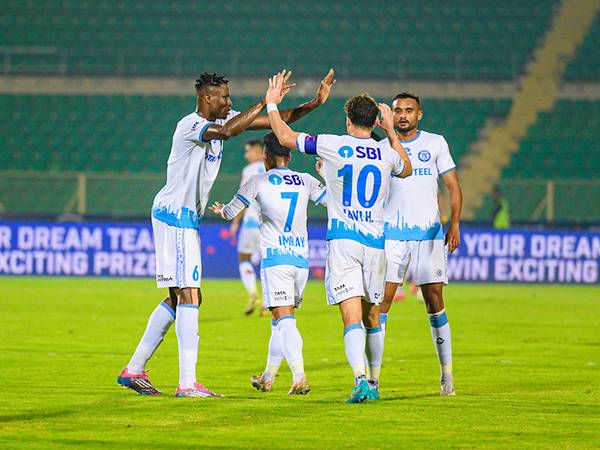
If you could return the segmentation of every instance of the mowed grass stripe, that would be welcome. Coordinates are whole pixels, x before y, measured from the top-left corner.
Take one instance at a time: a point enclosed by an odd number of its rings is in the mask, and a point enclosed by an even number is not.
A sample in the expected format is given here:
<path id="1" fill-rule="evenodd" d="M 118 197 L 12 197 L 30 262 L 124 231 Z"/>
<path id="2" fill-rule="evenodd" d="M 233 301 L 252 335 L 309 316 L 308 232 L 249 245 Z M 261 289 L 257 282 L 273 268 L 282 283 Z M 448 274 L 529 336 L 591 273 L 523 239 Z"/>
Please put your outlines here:
<path id="1" fill-rule="evenodd" d="M 305 364 L 312 391 L 305 397 L 286 396 L 292 378 L 284 362 L 272 393 L 260 393 L 251 388 L 248 377 L 263 370 L 270 327 L 269 319 L 241 315 L 246 299 L 240 281 L 204 280 L 204 303 L 200 310 L 199 380 L 227 397 L 220 399 L 174 399 L 177 382 L 177 344 L 173 328 L 149 364 L 151 380 L 165 395 L 153 398 L 139 396 L 116 385 L 116 376 L 127 362 L 145 326 L 148 315 L 164 294 L 149 280 L 37 278 L 0 278 L 0 331 L 0 448 L 64 448 L 76 446 L 91 448 L 356 448 L 441 448 L 596 448 L 600 419 L 600 287 L 450 284 L 446 290 L 447 309 L 452 331 L 457 398 L 439 398 L 439 371 L 424 307 L 412 297 L 394 305 L 389 321 L 379 402 L 357 405 L 345 405 L 353 379 L 345 358 L 339 312 L 325 304 L 323 283 L 310 281 L 297 323 L 303 336 Z"/>

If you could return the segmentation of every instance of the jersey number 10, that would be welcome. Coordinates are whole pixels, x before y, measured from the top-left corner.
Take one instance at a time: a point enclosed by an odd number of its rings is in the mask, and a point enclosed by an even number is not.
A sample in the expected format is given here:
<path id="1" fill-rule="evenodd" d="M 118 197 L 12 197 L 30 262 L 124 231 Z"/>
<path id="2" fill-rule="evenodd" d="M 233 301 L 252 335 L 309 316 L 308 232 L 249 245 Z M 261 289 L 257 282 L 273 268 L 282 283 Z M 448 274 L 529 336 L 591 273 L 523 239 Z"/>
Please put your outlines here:
<path id="1" fill-rule="evenodd" d="M 357 188 L 357 197 L 358 201 L 363 208 L 371 208 L 377 199 L 381 185 L 381 171 L 374 165 L 370 164 L 364 166 L 359 172 L 356 184 Z M 338 176 L 343 177 L 343 206 L 351 206 L 353 183 L 353 167 L 351 164 L 347 164 L 338 170 Z M 366 185 L 371 173 L 373 176 L 373 188 L 369 198 L 366 197 Z"/>

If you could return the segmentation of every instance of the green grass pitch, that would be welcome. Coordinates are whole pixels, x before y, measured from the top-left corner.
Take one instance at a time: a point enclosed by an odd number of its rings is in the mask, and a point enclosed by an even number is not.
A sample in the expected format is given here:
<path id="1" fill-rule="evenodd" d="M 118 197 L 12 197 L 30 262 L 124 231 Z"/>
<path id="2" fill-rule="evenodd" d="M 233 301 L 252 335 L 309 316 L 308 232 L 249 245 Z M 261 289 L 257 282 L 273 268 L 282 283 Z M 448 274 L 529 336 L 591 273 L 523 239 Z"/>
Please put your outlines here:
<path id="1" fill-rule="evenodd" d="M 64 448 L 76 446 L 88 448 L 441 448 L 591 448 L 600 446 L 600 287 L 452 285 L 446 289 L 446 304 L 452 331 L 456 398 L 438 397 L 438 366 L 423 305 L 412 298 L 394 305 L 389 321 L 379 402 L 354 405 L 345 404 L 353 379 L 343 351 L 342 327 L 337 308 L 326 307 L 322 282 L 310 282 L 297 324 L 303 336 L 306 371 L 313 390 L 305 397 L 286 396 L 292 377 L 284 362 L 272 393 L 253 391 L 247 379 L 263 369 L 270 326 L 268 319 L 242 316 L 245 295 L 239 281 L 204 281 L 204 304 L 200 311 L 199 379 L 209 387 L 225 395 L 224 399 L 177 399 L 173 396 L 177 381 L 177 346 L 173 328 L 149 364 L 152 380 L 165 395 L 148 398 L 120 388 L 114 380 L 136 346 L 150 312 L 163 295 L 150 280 L 23 278 L 0 278 L 0 448 Z"/>

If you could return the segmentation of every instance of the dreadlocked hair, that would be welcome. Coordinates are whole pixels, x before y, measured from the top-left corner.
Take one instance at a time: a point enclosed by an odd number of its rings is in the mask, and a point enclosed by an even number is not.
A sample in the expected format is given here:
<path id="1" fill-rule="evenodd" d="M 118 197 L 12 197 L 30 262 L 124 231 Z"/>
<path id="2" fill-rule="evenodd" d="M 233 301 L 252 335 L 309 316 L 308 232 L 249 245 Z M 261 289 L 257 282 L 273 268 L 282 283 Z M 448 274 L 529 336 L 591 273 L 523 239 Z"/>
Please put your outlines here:
<path id="1" fill-rule="evenodd" d="M 216 73 L 212 73 L 204 72 L 200 76 L 195 82 L 195 86 L 196 90 L 200 90 L 207 87 L 212 86 L 219 86 L 224 84 L 228 84 L 229 80 L 228 80 L 222 75 Z"/>

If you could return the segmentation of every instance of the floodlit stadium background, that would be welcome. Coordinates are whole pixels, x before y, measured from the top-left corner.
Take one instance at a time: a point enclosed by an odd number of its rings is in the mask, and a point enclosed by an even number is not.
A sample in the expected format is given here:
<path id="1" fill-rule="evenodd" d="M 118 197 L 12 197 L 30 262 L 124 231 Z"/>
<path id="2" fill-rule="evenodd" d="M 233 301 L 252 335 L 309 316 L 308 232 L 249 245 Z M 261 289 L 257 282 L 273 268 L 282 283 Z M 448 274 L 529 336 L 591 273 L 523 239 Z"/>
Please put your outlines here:
<path id="1" fill-rule="evenodd" d="M 595 1 L 428 1 L 402 5 L 387 1 L 355 2 L 311 1 L 299 2 L 208 2 L 197 8 L 185 1 L 13 1 L 0 1 L 0 56 L 2 60 L 0 83 L 0 218 L 11 225 L 12 251 L 18 246 L 20 221 L 107 223 L 126 222 L 147 224 L 152 198 L 163 184 L 170 141 L 177 120 L 195 108 L 193 81 L 202 71 L 215 71 L 230 76 L 234 107 L 240 111 L 264 95 L 267 77 L 283 68 L 292 69 L 298 85 L 285 105 L 311 98 L 328 67 L 334 67 L 338 81 L 328 103 L 293 126 L 302 131 L 344 133 L 342 106 L 348 96 L 365 91 L 387 103 L 397 92 L 410 89 L 422 97 L 425 115 L 420 127 L 446 136 L 457 164 L 464 195 L 463 230 L 491 228 L 492 188 L 500 187 L 509 205 L 513 229 L 587 231 L 590 247 L 600 221 L 600 69 L 600 18 Z M 247 133 L 226 142 L 221 171 L 210 199 L 225 201 L 235 192 L 243 165 L 243 142 L 262 133 Z M 223 226 L 211 225 L 207 216 L 204 248 L 235 275 L 234 248 L 216 251 L 227 237 Z M 600 251 L 578 252 L 580 235 L 568 236 L 555 245 L 575 247 L 571 253 L 547 251 L 554 243 L 543 242 L 543 257 L 596 260 L 596 273 Z M 314 172 L 312 159 L 295 156 L 292 168 Z M 312 208 L 312 223 L 318 229 L 326 210 Z M 26 244 L 24 251 L 61 249 Z M 37 273 L 35 269 L 22 271 L 9 268 L 1 273 Z M 598 282 L 598 275 L 574 281 Z M 135 275 L 139 273 L 117 271 L 111 275 Z M 526 247 L 533 244 L 525 233 Z"/>

